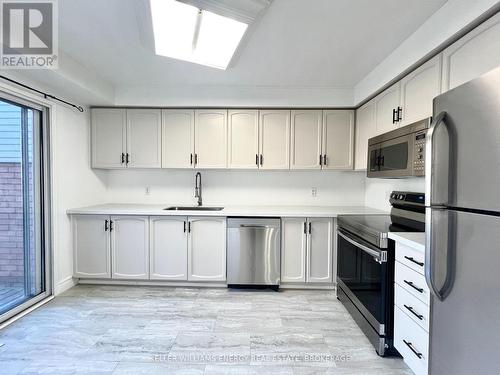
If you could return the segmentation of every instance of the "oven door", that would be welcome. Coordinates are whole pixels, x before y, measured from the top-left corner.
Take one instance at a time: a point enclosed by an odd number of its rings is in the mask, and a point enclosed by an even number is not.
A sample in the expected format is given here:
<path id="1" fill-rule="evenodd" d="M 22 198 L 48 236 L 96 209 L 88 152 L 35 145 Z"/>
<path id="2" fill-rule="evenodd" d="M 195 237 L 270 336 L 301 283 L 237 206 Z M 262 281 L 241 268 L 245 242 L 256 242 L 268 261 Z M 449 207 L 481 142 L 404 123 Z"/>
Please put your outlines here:
<path id="1" fill-rule="evenodd" d="M 394 178 L 412 176 L 413 174 L 413 134 L 412 134 L 382 142 L 381 143 L 369 146 L 369 163 L 367 177 L 379 177 Z"/>
<path id="2" fill-rule="evenodd" d="M 390 302 L 390 290 L 392 282 L 390 275 L 391 269 L 387 261 L 387 251 L 377 248 L 351 233 L 339 228 L 337 241 L 338 263 L 338 272 L 337 277 L 338 285 L 373 328 L 380 335 L 387 335 L 386 326 L 392 323 L 387 321 L 388 315 L 387 309 L 393 306 L 387 306 Z"/>

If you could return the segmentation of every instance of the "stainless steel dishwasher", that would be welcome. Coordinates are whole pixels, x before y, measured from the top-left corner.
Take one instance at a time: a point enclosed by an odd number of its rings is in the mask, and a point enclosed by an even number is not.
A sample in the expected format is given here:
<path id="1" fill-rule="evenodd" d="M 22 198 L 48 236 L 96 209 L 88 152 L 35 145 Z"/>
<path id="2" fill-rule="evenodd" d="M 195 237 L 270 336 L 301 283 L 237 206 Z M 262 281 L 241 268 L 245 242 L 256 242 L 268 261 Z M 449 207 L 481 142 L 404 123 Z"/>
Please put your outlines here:
<path id="1" fill-rule="evenodd" d="M 264 286 L 278 289 L 280 282 L 281 220 L 278 218 L 228 218 L 227 223 L 227 278 L 229 287 L 255 286 Z"/>

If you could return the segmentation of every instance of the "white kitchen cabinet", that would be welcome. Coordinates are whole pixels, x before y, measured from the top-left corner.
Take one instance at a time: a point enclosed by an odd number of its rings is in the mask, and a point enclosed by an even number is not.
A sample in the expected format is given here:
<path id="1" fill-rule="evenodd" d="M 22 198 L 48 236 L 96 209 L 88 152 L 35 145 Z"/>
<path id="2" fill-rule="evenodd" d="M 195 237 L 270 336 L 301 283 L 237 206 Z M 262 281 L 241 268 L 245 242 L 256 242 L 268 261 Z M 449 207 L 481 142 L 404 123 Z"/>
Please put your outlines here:
<path id="1" fill-rule="evenodd" d="M 355 111 L 356 113 L 356 129 L 355 152 L 355 170 L 366 170 L 368 162 L 368 140 L 375 135 L 376 131 L 375 124 L 375 103 L 373 99 Z"/>
<path id="2" fill-rule="evenodd" d="M 195 110 L 195 167 L 209 169 L 216 168 L 221 169 L 227 167 L 227 110 L 223 109 L 215 110 Z"/>
<path id="3" fill-rule="evenodd" d="M 257 169 L 259 164 L 259 115 L 258 110 L 228 110 L 228 167 L 234 169 Z"/>
<path id="4" fill-rule="evenodd" d="M 333 220 L 329 218 L 282 218 L 282 247 L 281 282 L 306 283 L 332 283 L 333 258 Z"/>
<path id="5" fill-rule="evenodd" d="M 433 99 L 441 93 L 441 55 L 437 55 L 412 72 L 402 79 L 401 84 L 401 97 L 402 119 L 400 123 L 403 126 L 423 119 L 432 116 Z"/>
<path id="6" fill-rule="evenodd" d="M 384 91 L 375 98 L 375 120 L 376 134 L 382 134 L 389 131 L 397 129 L 399 123 L 394 121 L 398 115 L 393 115 L 395 110 L 397 113 L 400 102 L 400 81 Z"/>
<path id="7" fill-rule="evenodd" d="M 187 217 L 182 216 L 176 217 L 150 217 L 150 280 L 187 280 Z"/>
<path id="8" fill-rule="evenodd" d="M 94 108 L 91 112 L 91 127 L 92 149 L 92 168 L 125 168 L 126 138 L 126 110 L 118 108 Z"/>
<path id="9" fill-rule="evenodd" d="M 127 168 L 160 168 L 162 159 L 161 156 L 161 137 L 162 127 L 161 110 L 157 109 L 127 109 Z"/>
<path id="10" fill-rule="evenodd" d="M 354 112 L 351 110 L 323 110 L 323 125 L 322 148 L 323 159 L 322 164 L 322 169 L 343 170 L 353 169 L 354 161 Z"/>
<path id="11" fill-rule="evenodd" d="M 112 228 L 110 232 L 111 242 L 112 274 L 112 278 L 117 279 L 149 279 L 149 218 L 144 216 L 111 216 L 111 223 Z"/>
<path id="12" fill-rule="evenodd" d="M 332 237 L 333 233 L 333 220 L 330 218 L 308 218 L 308 228 L 307 257 L 306 263 L 307 265 L 306 278 L 307 282 L 318 283 L 331 283 L 333 279 L 332 276 L 332 253 L 333 255 L 332 247 L 333 241 Z"/>
<path id="13" fill-rule="evenodd" d="M 306 232 L 307 228 L 307 218 L 282 218 L 282 224 L 281 229 L 282 233 L 281 254 L 281 282 L 306 282 L 306 260 L 307 236 Z"/>
<path id="14" fill-rule="evenodd" d="M 291 110 L 291 156 L 290 165 L 291 169 L 321 169 L 321 165 L 320 158 L 322 154 L 322 110 Z"/>
<path id="15" fill-rule="evenodd" d="M 72 218 L 72 229 L 74 256 L 74 268 L 73 276 L 79 278 L 111 278 L 110 248 L 109 225 L 109 216 L 97 215 L 74 215 Z"/>
<path id="16" fill-rule="evenodd" d="M 290 110 L 261 110 L 259 115 L 260 153 L 260 169 L 290 169 Z"/>
<path id="17" fill-rule="evenodd" d="M 162 111 L 162 168 L 194 168 L 194 134 L 195 130 L 194 125 L 194 110 L 186 109 L 170 109 Z"/>
<path id="18" fill-rule="evenodd" d="M 193 281 L 226 281 L 226 218 L 216 217 L 190 217 L 188 220 L 188 280 Z"/>
<path id="19" fill-rule="evenodd" d="M 496 15 L 474 29 L 449 47 L 443 51 L 443 71 L 442 84 L 443 92 L 454 88 L 491 70 L 500 66 L 500 33 L 500 13 Z"/>

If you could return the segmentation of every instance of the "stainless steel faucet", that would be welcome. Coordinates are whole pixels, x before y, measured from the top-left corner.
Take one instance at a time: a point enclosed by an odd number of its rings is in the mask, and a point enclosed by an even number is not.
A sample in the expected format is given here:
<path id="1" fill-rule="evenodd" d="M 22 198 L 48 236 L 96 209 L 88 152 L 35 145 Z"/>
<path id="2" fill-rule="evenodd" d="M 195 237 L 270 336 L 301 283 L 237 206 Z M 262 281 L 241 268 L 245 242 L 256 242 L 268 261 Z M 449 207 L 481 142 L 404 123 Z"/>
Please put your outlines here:
<path id="1" fill-rule="evenodd" d="M 197 172 L 195 179 L 195 198 L 199 199 L 198 200 L 197 204 L 199 205 L 197 206 L 202 206 L 202 188 L 201 173 L 199 172 Z"/>

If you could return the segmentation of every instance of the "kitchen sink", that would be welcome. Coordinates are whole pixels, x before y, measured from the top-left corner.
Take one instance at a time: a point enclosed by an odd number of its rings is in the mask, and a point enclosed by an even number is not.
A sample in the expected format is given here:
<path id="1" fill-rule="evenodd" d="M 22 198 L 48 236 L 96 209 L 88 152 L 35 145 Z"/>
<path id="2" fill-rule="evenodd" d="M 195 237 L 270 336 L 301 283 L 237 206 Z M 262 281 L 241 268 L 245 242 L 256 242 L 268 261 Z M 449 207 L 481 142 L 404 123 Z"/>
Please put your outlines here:
<path id="1" fill-rule="evenodd" d="M 197 206 L 173 206 L 171 207 L 166 208 L 163 210 L 182 211 L 220 211 L 224 209 L 224 207 L 217 207 Z"/>

